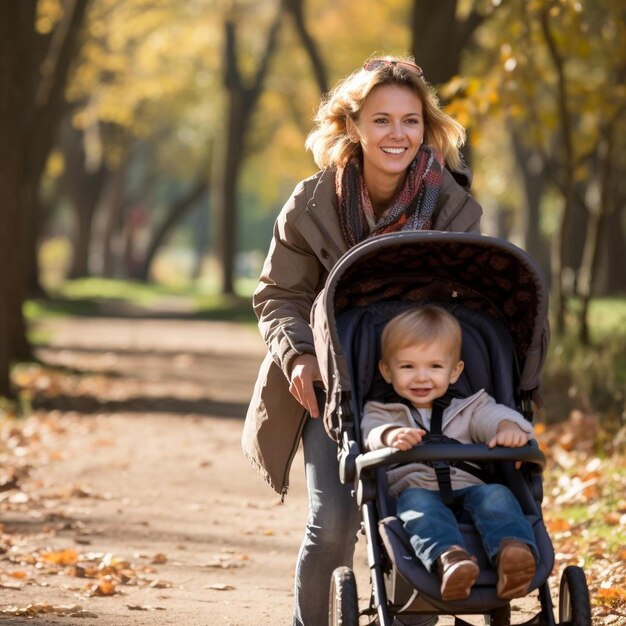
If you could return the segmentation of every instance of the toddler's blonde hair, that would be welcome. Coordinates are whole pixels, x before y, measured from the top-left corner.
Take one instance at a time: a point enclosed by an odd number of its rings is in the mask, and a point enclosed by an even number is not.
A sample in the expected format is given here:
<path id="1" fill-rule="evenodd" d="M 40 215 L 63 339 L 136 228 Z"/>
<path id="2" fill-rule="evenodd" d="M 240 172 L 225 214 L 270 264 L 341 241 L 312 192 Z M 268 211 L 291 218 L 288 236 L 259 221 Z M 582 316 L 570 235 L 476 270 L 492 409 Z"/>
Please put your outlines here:
<path id="1" fill-rule="evenodd" d="M 404 312 L 391 319 L 384 328 L 381 338 L 381 360 L 387 364 L 391 355 L 405 347 L 417 344 L 426 344 L 436 341 L 442 341 L 446 343 L 455 359 L 460 360 L 461 354 L 462 331 L 459 323 L 455 317 L 442 307 L 434 305 L 425 305 Z"/>

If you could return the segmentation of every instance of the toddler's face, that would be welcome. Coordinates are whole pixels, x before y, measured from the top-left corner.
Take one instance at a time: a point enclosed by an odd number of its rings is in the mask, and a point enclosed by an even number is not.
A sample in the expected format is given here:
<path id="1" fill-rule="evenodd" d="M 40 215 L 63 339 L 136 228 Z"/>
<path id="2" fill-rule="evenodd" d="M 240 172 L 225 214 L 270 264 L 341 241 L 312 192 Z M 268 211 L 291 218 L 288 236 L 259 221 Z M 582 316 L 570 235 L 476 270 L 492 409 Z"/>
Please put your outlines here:
<path id="1" fill-rule="evenodd" d="M 386 362 L 381 361 L 379 365 L 382 374 L 386 381 L 392 385 L 397 394 L 411 402 L 415 408 L 431 408 L 434 400 L 444 395 L 450 384 L 456 382 L 463 369 L 463 362 L 458 360 L 451 352 L 450 346 L 443 342 L 434 341 L 430 343 L 411 344 L 400 349 L 390 355 Z"/>

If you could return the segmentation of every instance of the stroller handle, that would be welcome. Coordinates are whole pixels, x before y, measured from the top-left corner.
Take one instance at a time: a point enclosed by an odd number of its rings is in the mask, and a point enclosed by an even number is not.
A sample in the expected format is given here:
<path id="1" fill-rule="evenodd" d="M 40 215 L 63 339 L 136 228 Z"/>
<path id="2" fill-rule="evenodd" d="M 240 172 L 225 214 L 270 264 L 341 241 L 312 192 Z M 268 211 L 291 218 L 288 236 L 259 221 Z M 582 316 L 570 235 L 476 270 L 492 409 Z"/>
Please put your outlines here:
<path id="1" fill-rule="evenodd" d="M 521 447 L 512 448 L 499 446 L 491 448 L 484 444 L 452 444 L 418 445 L 409 450 L 403 451 L 392 448 L 386 448 L 368 452 L 357 456 L 355 463 L 358 477 L 365 471 L 396 464 L 415 462 L 425 463 L 436 461 L 500 462 L 505 461 L 514 462 L 519 461 L 533 464 L 539 467 L 541 471 L 546 467 L 546 457 L 534 442 Z"/>

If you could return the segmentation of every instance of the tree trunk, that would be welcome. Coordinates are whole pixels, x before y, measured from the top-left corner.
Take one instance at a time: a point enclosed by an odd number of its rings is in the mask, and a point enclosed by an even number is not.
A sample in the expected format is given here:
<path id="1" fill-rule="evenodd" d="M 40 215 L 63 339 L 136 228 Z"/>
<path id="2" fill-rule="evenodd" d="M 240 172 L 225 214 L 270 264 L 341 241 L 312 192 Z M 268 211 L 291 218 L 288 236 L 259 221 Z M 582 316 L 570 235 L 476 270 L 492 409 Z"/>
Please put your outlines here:
<path id="1" fill-rule="evenodd" d="M 198 180 L 185 195 L 172 205 L 164 221 L 155 232 L 148 246 L 146 254 L 136 275 L 133 277 L 143 281 L 148 281 L 152 264 L 158 252 L 174 228 L 194 205 L 206 194 L 208 187 L 208 182 L 205 174 L 204 178 Z"/>
<path id="2" fill-rule="evenodd" d="M 216 247 L 222 267 L 222 294 L 234 294 L 234 271 L 236 252 L 236 239 L 238 230 L 237 213 L 238 209 L 237 204 L 238 200 L 237 185 L 242 164 L 244 149 L 244 137 L 248 122 L 246 114 L 241 112 L 244 107 L 238 95 L 232 94 L 230 102 L 228 124 L 228 138 L 221 184 L 222 188 L 221 195 L 216 204 L 217 214 L 217 232 L 221 235 Z"/>
<path id="3" fill-rule="evenodd" d="M 190 274 L 190 279 L 195 282 L 203 278 L 204 262 L 209 245 L 210 219 L 210 210 L 203 209 L 196 212 L 192 217 L 193 244 L 194 258 L 194 262 Z"/>
<path id="4" fill-rule="evenodd" d="M 89 263 L 92 235 L 92 226 L 97 206 L 101 198 L 105 182 L 108 176 L 108 170 L 103 164 L 88 166 L 83 141 L 83 133 L 72 126 L 70 119 L 66 117 L 62 126 L 60 136 L 60 146 L 63 153 L 65 164 L 65 169 L 63 177 L 63 190 L 70 199 L 74 209 L 75 223 L 73 242 L 73 254 L 69 277 L 74 278 L 84 277 L 90 274 Z"/>
<path id="5" fill-rule="evenodd" d="M 461 53 L 468 44 L 475 30 L 484 21 L 485 16 L 472 9 L 465 20 L 458 20 L 457 9 L 458 0 L 439 0 L 435 2 L 428 0 L 413 0 L 411 23 L 412 54 L 417 64 L 423 67 L 426 80 L 433 85 L 442 85 L 460 73 Z M 471 166 L 471 154 L 470 145 L 467 141 L 461 150 L 464 161 Z M 441 51 L 442 42 L 445 42 L 445 55 Z"/>
<path id="6" fill-rule="evenodd" d="M 8 220 L 6 233 L 11 233 L 11 240 L 5 249 L 10 258 L 4 267 L 8 282 L 5 292 L 0 295 L 3 302 L 7 336 L 1 340 L 7 351 L 8 359 L 2 359 L 1 368 L 9 367 L 12 360 L 31 358 L 31 350 L 27 339 L 22 307 L 27 295 L 29 280 L 34 275 L 40 214 L 38 193 L 41 176 L 56 133 L 64 98 L 64 89 L 71 60 L 74 56 L 79 28 L 84 16 L 88 0 L 68 1 L 64 7 L 64 15 L 50 36 L 41 36 L 34 29 L 37 1 L 25 0 L 17 3 L 0 3 L 0 21 L 3 27 L 2 64 L 9 63 L 11 70 L 7 74 L 7 84 L 2 96 L 7 111 L 2 120 L 11 128 L 2 133 L 2 142 L 16 152 L 7 166 L 13 169 L 13 182 L 2 190 L 14 199 L 6 215 Z M 7 372 L 2 372 L 2 392 L 7 392 Z M 8 141 L 16 132 L 20 133 L 16 141 Z M 12 159 L 19 158 L 17 167 Z"/>
<path id="7" fill-rule="evenodd" d="M 601 155 L 600 159 L 601 167 L 600 196 L 597 209 L 591 213 L 587 230 L 587 237 L 584 248 L 580 274 L 579 289 L 582 305 L 579 317 L 579 339 L 583 345 L 588 345 L 590 340 L 589 329 L 589 308 L 596 284 L 602 249 L 601 242 L 606 241 L 606 228 L 610 216 L 614 211 L 614 190 L 615 166 L 618 161 L 615 148 L 616 133 L 619 111 L 616 117 L 606 125 L 604 135 L 605 140 L 601 145 Z"/>
<path id="8" fill-rule="evenodd" d="M 0 201 L 0 397 L 11 397 L 10 367 L 14 357 L 13 333 L 16 327 L 16 318 L 20 319 L 25 286 L 15 282 L 15 273 L 19 264 L 19 247 L 23 237 L 23 222 L 20 218 L 20 179 L 24 161 L 23 114 L 28 96 L 25 78 L 24 53 L 22 46 L 27 47 L 25 36 L 32 29 L 36 2 L 0 2 L 0 137 L 0 187 L 2 194 Z"/>
<path id="9" fill-rule="evenodd" d="M 563 167 L 564 171 L 562 190 L 564 201 L 561 220 L 557 235 L 555 238 L 552 259 L 553 285 L 555 308 L 556 331 L 561 334 L 565 331 L 567 300 L 565 268 L 567 263 L 568 243 L 567 237 L 573 226 L 572 221 L 576 200 L 576 184 L 574 176 L 575 162 L 573 144 L 573 134 L 568 101 L 567 84 L 564 68 L 564 60 L 558 48 L 550 27 L 550 6 L 545 6 L 541 12 L 541 25 L 542 33 L 548 49 L 550 58 L 557 74 L 557 108 L 559 117 L 558 121 L 561 132 L 561 139 L 564 149 Z"/>
<path id="10" fill-rule="evenodd" d="M 105 214 L 103 232 L 101 239 L 102 243 L 101 254 L 101 264 L 100 271 L 102 276 L 111 278 L 116 275 L 118 254 L 115 249 L 116 237 L 121 230 L 125 205 L 124 194 L 130 157 L 126 156 L 120 164 L 117 170 L 113 171 L 109 177 L 103 209 Z"/>
<path id="11" fill-rule="evenodd" d="M 38 273 L 32 266 L 36 259 L 41 224 L 38 193 L 39 185 L 49 153 L 53 146 L 64 111 L 65 101 L 64 93 L 71 65 L 79 45 L 79 38 L 87 8 L 90 0 L 66 0 L 63 4 L 63 15 L 50 37 L 44 38 L 35 32 L 33 19 L 30 33 L 25 40 L 32 46 L 27 62 L 32 72 L 28 78 L 33 86 L 34 97 L 26 111 L 27 120 L 25 137 L 26 153 L 22 178 L 21 209 L 27 230 L 21 258 L 25 283 L 35 280 Z M 43 54 L 44 43 L 47 44 Z"/>
<path id="12" fill-rule="evenodd" d="M 624 223 L 624 213 L 626 209 L 626 201 L 617 199 L 616 204 L 617 209 L 609 216 L 605 244 L 602 248 L 601 274 L 598 278 L 598 292 L 607 295 L 626 295 L 626 278 L 623 271 L 626 266 L 626 236 Z M 617 189 L 612 192 L 617 198 Z"/>
<path id="13" fill-rule="evenodd" d="M 418 64 L 424 68 L 426 79 L 434 85 L 443 84 L 459 73 L 460 68 L 461 54 L 476 29 L 484 20 L 486 16 L 472 10 L 464 21 L 460 21 L 457 16 L 457 8 L 458 0 L 439 0 L 435 3 L 430 0 L 414 0 L 413 4 L 410 24 L 412 36 L 412 54 Z M 442 45 L 445 45 L 445 53 L 442 53 Z"/>
<path id="14" fill-rule="evenodd" d="M 589 326 L 589 309 L 593 293 L 593 279 L 597 272 L 599 261 L 599 254 L 601 247 L 600 243 L 604 237 L 604 233 L 607 217 L 602 210 L 602 214 L 598 214 L 594 213 L 589 220 L 579 283 L 579 293 L 581 301 L 581 306 L 578 323 L 579 329 L 579 340 L 583 346 L 588 346 L 590 341 Z"/>
<path id="15" fill-rule="evenodd" d="M 529 149 L 525 144 L 519 129 L 513 128 L 511 134 L 515 157 L 521 174 L 525 199 L 523 232 L 524 248 L 540 265 L 548 277 L 550 272 L 550 257 L 549 246 L 541 232 L 540 227 L 541 201 L 544 195 L 547 181 L 543 156 L 537 150 Z"/>
<path id="16" fill-rule="evenodd" d="M 225 139 L 226 151 L 222 165 L 221 178 L 215 199 L 215 209 L 218 241 L 216 242 L 221 269 L 221 292 L 226 295 L 234 295 L 234 269 L 237 245 L 238 179 L 245 155 L 244 144 L 253 111 L 263 90 L 269 64 L 276 47 L 281 15 L 279 10 L 270 28 L 266 42 L 265 50 L 251 84 L 246 86 L 239 71 L 236 32 L 236 24 L 228 18 L 225 23 L 225 55 L 224 82 L 228 95 L 228 112 L 227 135 Z"/>

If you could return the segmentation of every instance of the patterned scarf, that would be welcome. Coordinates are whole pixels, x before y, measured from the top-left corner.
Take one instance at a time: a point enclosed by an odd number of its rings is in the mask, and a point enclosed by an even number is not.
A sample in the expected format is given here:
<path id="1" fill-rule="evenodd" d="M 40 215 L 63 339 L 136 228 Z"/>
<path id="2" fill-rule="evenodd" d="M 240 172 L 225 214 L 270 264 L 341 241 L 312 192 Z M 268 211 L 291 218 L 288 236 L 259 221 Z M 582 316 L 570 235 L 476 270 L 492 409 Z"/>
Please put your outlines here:
<path id="1" fill-rule="evenodd" d="M 341 226 L 346 243 L 351 247 L 367 238 L 381 234 L 405 230 L 429 230 L 443 180 L 443 157 L 430 146 L 422 145 L 415 158 L 409 166 L 404 187 L 391 206 L 379 220 L 375 217 L 371 201 L 364 182 L 358 157 L 353 159 L 344 166 L 337 169 L 335 180 Z M 368 215 L 375 226 L 371 233 L 368 221 Z"/>

